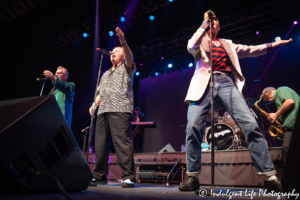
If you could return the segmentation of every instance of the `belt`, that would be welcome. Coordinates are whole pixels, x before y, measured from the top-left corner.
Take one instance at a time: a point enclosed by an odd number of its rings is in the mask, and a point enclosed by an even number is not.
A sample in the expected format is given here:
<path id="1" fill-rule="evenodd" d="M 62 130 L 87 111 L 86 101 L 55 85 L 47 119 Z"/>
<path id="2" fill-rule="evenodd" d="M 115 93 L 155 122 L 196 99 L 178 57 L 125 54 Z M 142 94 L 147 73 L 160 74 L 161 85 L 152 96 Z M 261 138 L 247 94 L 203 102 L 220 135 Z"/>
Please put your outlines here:
<path id="1" fill-rule="evenodd" d="M 213 74 L 218 74 L 222 75 L 231 76 L 227 73 L 226 73 L 219 71 L 213 71 Z"/>

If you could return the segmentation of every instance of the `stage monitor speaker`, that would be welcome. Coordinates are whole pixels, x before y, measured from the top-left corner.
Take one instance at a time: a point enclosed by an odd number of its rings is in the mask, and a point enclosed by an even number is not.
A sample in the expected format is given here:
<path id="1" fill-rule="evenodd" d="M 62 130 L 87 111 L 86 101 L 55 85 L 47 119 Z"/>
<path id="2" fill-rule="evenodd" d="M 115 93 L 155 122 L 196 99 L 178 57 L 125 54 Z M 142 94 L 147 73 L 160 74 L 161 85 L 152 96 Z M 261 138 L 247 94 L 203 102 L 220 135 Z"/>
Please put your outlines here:
<path id="1" fill-rule="evenodd" d="M 18 192 L 34 193 L 55 192 L 59 191 L 58 187 L 50 180 L 42 176 L 30 176 L 27 171 L 31 168 L 37 171 L 45 173 L 55 178 L 59 181 L 66 191 L 79 191 L 87 189 L 93 177 L 92 173 L 55 99 L 54 96 L 43 96 L 39 97 L 33 97 L 10 100 L 0 101 L 0 178 L 0 193 L 9 191 Z"/>
<path id="2" fill-rule="evenodd" d="M 171 145 L 170 144 L 169 142 L 165 147 L 161 149 L 158 153 L 172 152 L 176 152 L 175 151 Z"/>
<path id="3" fill-rule="evenodd" d="M 300 112 L 298 111 L 297 117 L 293 132 L 287 156 L 285 165 L 284 167 L 281 181 L 284 192 L 296 193 L 300 194 L 300 179 L 299 181 L 300 175 L 300 169 L 299 171 L 300 161 L 299 157 L 300 147 L 299 143 L 300 141 Z M 293 196 L 288 199 L 295 199 L 295 196 Z M 292 191 L 295 190 L 294 192 Z"/>

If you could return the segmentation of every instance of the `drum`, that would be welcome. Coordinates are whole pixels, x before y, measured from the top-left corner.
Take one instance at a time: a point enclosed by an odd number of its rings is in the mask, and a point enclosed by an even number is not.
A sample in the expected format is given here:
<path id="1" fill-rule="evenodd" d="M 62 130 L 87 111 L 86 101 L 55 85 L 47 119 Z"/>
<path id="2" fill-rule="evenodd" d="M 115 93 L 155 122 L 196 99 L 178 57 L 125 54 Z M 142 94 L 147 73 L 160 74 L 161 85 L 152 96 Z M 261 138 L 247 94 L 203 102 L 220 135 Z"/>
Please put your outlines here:
<path id="1" fill-rule="evenodd" d="M 214 129 L 215 145 L 215 149 L 219 150 L 223 150 L 232 149 L 233 145 L 233 140 L 235 136 L 235 134 L 231 127 L 229 125 L 225 124 L 217 123 L 218 124 L 214 124 Z M 209 145 L 210 145 L 211 139 L 211 126 L 206 133 L 205 136 L 205 142 Z"/>

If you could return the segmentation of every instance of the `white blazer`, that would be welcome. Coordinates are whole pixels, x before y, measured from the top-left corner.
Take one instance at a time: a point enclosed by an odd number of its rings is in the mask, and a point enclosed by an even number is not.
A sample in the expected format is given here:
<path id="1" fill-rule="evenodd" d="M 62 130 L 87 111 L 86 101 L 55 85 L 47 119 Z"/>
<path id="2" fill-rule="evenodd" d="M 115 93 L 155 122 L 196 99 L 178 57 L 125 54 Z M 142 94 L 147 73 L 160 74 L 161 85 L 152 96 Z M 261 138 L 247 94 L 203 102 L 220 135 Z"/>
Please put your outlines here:
<path id="1" fill-rule="evenodd" d="M 207 86 L 210 79 L 210 67 L 209 63 L 210 61 L 210 57 L 209 42 L 204 36 L 207 31 L 209 25 L 204 22 L 188 42 L 187 48 L 189 53 L 193 55 L 194 59 L 195 67 L 195 71 L 190 83 L 187 95 L 185 101 L 186 103 L 190 103 L 192 101 L 198 101 L 202 96 Z M 231 40 L 219 39 L 226 51 L 231 61 L 231 65 L 233 66 L 233 74 L 235 79 L 235 83 L 239 91 L 242 93 L 242 89 L 244 85 L 245 79 L 242 74 L 238 58 L 255 57 L 266 54 L 271 52 L 272 47 L 272 43 L 261 44 L 263 45 L 250 46 L 238 44 L 234 44 Z"/>

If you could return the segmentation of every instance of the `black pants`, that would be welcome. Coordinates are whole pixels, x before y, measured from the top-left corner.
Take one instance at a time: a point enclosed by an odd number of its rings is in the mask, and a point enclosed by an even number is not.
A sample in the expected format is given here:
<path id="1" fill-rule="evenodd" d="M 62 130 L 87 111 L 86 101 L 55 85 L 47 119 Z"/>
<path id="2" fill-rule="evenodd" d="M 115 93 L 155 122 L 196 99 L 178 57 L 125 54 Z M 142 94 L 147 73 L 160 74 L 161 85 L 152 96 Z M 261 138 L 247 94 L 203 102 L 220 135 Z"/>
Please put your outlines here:
<path id="1" fill-rule="evenodd" d="M 286 163 L 286 159 L 288 152 L 288 151 L 290 144 L 292 136 L 292 134 L 293 130 L 288 130 L 284 132 L 284 135 L 282 149 L 282 155 L 284 166 Z"/>
<path id="2" fill-rule="evenodd" d="M 131 131 L 131 113 L 106 113 L 97 116 L 95 140 L 96 166 L 94 170 L 94 176 L 98 177 L 101 175 L 108 175 L 108 158 L 107 145 L 110 135 L 115 148 L 117 159 L 117 165 L 121 168 L 122 172 L 122 180 L 131 179 L 131 180 L 135 179 L 135 175 L 133 155 L 133 149 Z"/>

